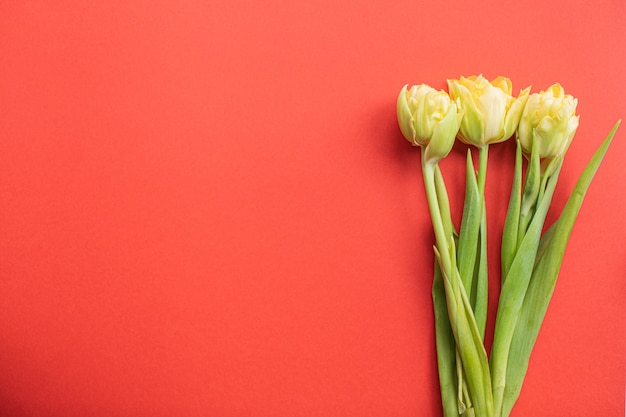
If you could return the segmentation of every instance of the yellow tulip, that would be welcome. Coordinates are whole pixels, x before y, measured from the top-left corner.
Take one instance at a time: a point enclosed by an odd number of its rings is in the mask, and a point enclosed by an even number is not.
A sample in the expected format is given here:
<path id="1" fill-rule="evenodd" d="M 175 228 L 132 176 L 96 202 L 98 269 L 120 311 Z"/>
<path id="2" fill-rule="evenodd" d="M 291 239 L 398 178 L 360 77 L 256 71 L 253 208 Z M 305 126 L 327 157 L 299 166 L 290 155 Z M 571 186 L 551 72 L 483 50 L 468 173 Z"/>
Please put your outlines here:
<path id="1" fill-rule="evenodd" d="M 423 84 L 409 88 L 406 84 L 402 89 L 397 99 L 397 115 L 400 128 L 405 138 L 414 145 L 424 148 L 424 161 L 432 163 L 436 162 L 448 155 L 452 147 L 461 122 L 462 115 L 456 103 L 450 99 L 449 95 L 443 91 L 438 91 L 428 85 Z"/>
<path id="2" fill-rule="evenodd" d="M 579 123 L 579 116 L 575 114 L 577 104 L 577 100 L 570 95 L 566 95 L 561 85 L 557 83 L 551 86 L 545 91 L 538 93 L 531 94 L 526 104 L 517 132 L 517 136 L 524 152 L 527 156 L 531 154 L 533 147 L 536 147 L 540 158 L 553 158 L 562 154 L 567 150 L 573 138 Z"/>
<path id="3" fill-rule="evenodd" d="M 483 147 L 489 144 L 501 142 L 509 138 L 514 134 L 530 91 L 530 87 L 521 91 L 517 98 L 512 96 L 512 85 L 510 79 L 500 76 L 490 82 L 480 74 L 479 76 L 463 77 L 457 80 L 448 80 L 449 91 L 452 98 L 459 101 L 461 109 L 464 113 L 458 136 L 462 142 L 479 147 Z"/>

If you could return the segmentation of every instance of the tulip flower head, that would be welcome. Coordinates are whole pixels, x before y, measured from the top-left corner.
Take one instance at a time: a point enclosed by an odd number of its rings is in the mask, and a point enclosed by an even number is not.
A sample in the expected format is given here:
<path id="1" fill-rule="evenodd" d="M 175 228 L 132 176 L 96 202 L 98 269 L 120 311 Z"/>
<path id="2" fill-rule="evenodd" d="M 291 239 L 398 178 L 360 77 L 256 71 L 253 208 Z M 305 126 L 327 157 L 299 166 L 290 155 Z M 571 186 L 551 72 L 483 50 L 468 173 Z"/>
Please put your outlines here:
<path id="1" fill-rule="evenodd" d="M 434 163 L 445 157 L 451 150 L 461 122 L 462 115 L 456 103 L 443 91 L 438 91 L 428 85 L 423 84 L 409 88 L 406 84 L 402 89 L 397 99 L 397 115 L 400 128 L 405 138 L 414 145 L 424 148 L 424 161 Z"/>
<path id="2" fill-rule="evenodd" d="M 517 98 L 512 96 L 512 85 L 510 79 L 500 76 L 490 82 L 480 74 L 479 76 L 461 77 L 457 80 L 448 80 L 449 91 L 452 99 L 458 99 L 461 109 L 464 113 L 458 136 L 462 142 L 479 147 L 483 147 L 489 144 L 501 142 L 509 138 L 514 134 L 530 91 L 530 87 L 521 91 Z"/>
<path id="3" fill-rule="evenodd" d="M 535 146 L 540 158 L 554 158 L 564 153 L 571 143 L 579 123 L 579 115 L 575 115 L 577 100 L 570 95 L 566 95 L 561 85 L 557 83 L 551 86 L 545 91 L 538 93 L 531 94 L 526 104 L 517 131 L 517 135 L 525 155 L 529 156 Z"/>

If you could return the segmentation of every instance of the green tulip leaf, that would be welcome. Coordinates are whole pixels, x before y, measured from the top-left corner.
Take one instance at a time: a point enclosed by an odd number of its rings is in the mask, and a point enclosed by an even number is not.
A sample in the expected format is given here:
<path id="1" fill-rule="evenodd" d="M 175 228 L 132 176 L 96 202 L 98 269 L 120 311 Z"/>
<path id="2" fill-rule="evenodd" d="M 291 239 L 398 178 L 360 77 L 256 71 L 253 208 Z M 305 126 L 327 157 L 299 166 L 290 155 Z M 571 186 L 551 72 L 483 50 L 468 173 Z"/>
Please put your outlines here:
<path id="1" fill-rule="evenodd" d="M 507 367 L 502 416 L 508 416 L 520 393 L 527 370 L 531 352 L 534 346 L 556 284 L 559 271 L 564 256 L 567 243 L 588 188 L 600 165 L 621 122 L 621 119 L 615 125 L 610 133 L 594 154 L 582 173 L 565 206 L 559 218 L 543 236 L 539 246 L 535 263 L 513 335 L 509 357 L 509 366 Z"/>

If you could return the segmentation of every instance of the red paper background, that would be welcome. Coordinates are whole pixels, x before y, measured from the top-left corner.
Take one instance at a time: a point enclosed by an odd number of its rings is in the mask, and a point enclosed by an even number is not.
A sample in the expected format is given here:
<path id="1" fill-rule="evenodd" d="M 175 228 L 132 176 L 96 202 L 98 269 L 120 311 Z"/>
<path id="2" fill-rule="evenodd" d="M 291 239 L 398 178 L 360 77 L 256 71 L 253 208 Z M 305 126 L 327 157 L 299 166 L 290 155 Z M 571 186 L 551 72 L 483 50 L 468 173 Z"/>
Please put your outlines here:
<path id="1" fill-rule="evenodd" d="M 400 136 L 395 117 L 395 98 L 403 84 L 427 83 L 443 89 L 446 79 L 479 73 L 510 76 L 516 92 L 530 84 L 536 92 L 558 81 L 578 99 L 581 124 L 568 155 L 549 221 L 556 217 L 583 166 L 617 119 L 626 116 L 626 3 L 622 1 L 516 1 L 460 2 L 323 0 L 293 1 L 2 1 L 0 9 L 0 416 L 440 416 L 430 293 L 432 277 L 432 236 L 419 167 L 419 153 Z M 622 127 L 590 190 L 570 240 L 557 288 L 531 361 L 529 374 L 514 416 L 624 416 L 625 367 L 625 181 L 626 127 Z M 488 184 L 492 271 L 491 324 L 497 299 L 499 231 L 508 199 L 514 147 L 512 142 L 492 148 Z M 464 146 L 460 146 L 442 163 L 458 218 L 463 194 Z"/>

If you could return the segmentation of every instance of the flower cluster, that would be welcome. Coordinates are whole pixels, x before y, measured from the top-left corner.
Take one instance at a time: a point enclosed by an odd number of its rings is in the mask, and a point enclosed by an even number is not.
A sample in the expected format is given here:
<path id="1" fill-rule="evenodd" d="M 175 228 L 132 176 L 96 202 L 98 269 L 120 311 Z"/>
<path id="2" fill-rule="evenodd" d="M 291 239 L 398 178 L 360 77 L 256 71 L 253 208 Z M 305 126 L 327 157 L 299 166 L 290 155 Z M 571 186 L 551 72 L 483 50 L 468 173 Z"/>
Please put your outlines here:
<path id="1" fill-rule="evenodd" d="M 558 220 L 543 234 L 544 224 L 565 155 L 579 124 L 579 117 L 576 113 L 577 101 L 557 83 L 538 93 L 530 93 L 530 86 L 513 97 L 511 80 L 502 76 L 490 81 L 481 75 L 448 80 L 448 93 L 423 85 L 402 88 L 397 101 L 397 117 L 403 136 L 412 144 L 421 148 L 423 177 L 436 241 L 433 298 L 440 386 L 445 416 L 507 417 L 519 396 L 531 353 L 555 285 L 566 244 L 585 193 L 618 127 L 619 121 L 587 165 Z M 508 211 L 503 227 L 501 249 L 501 283 L 492 348 L 488 357 L 484 344 L 487 310 L 488 277 L 485 190 L 489 146 L 514 137 L 517 141 L 516 162 Z M 479 166 L 475 171 L 471 152 L 468 148 L 464 209 L 459 231 L 452 222 L 448 194 L 438 162 L 449 154 L 456 139 L 479 150 Z M 526 157 L 526 174 L 522 175 L 524 161 Z"/>
<path id="2" fill-rule="evenodd" d="M 512 96 L 512 84 L 510 79 L 500 76 L 490 82 L 480 75 L 448 80 L 449 94 L 444 91 L 438 91 L 424 84 L 409 88 L 403 87 L 397 100 L 397 112 L 400 128 L 406 139 L 415 145 L 424 147 L 428 153 L 428 162 L 436 161 L 446 156 L 453 146 L 455 137 L 465 143 L 479 148 L 509 139 L 516 132 L 525 154 L 531 155 L 533 145 L 539 148 L 540 158 L 554 158 L 565 152 L 576 131 L 579 116 L 575 114 L 577 102 L 571 95 L 566 95 L 560 84 L 554 84 L 545 91 L 530 94 L 530 87 L 521 91 L 517 97 Z"/>

